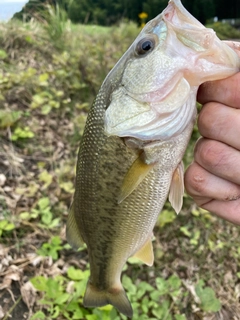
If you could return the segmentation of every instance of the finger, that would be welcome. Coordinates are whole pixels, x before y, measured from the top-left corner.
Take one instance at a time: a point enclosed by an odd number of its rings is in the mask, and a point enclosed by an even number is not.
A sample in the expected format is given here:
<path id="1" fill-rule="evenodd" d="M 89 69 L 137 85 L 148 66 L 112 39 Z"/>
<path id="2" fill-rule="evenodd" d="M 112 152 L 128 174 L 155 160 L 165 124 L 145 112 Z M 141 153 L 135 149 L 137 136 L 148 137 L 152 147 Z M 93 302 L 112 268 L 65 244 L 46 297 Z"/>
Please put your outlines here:
<path id="1" fill-rule="evenodd" d="M 221 142 L 207 139 L 205 138 L 200 138 L 196 144 L 194 152 L 194 158 L 197 163 L 211 173 L 226 180 L 230 181 L 237 184 L 240 184 L 240 169 L 239 165 L 240 161 L 240 152 L 237 150 Z"/>
<path id="2" fill-rule="evenodd" d="M 218 200 L 213 200 L 203 205 L 202 204 L 202 208 L 211 212 L 226 220 L 235 224 L 240 225 L 240 199 L 230 202 L 226 202 Z"/>
<path id="3" fill-rule="evenodd" d="M 197 100 L 202 104 L 204 104 L 210 101 L 213 101 L 221 103 L 229 106 L 235 108 L 240 108 L 240 72 L 238 72 L 238 73 L 232 76 L 222 80 L 218 80 L 210 82 L 206 82 L 200 86 L 198 91 Z"/>
<path id="4" fill-rule="evenodd" d="M 203 206 L 212 200 L 227 201 L 235 200 L 240 198 L 240 185 L 238 185 L 223 179 L 212 174 L 206 170 L 197 163 L 193 162 L 188 168 L 185 173 L 185 187 L 188 194 L 193 197 L 195 201 L 199 206 Z"/>
<path id="5" fill-rule="evenodd" d="M 230 108 L 226 106 L 219 103 L 211 103 L 211 102 L 204 105 L 199 115 L 198 120 L 198 125 L 201 135 L 207 138 L 220 141 L 225 143 L 239 150 L 240 150 L 240 109 Z"/>

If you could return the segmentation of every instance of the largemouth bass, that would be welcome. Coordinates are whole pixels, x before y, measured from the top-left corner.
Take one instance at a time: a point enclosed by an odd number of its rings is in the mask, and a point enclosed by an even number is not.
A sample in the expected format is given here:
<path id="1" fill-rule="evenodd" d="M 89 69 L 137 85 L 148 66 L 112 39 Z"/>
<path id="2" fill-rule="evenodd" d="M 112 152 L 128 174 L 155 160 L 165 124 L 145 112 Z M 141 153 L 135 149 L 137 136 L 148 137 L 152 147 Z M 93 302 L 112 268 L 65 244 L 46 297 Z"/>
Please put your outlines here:
<path id="1" fill-rule="evenodd" d="M 93 307 L 111 304 L 128 317 L 132 317 L 132 308 L 121 283 L 121 271 L 129 256 L 136 256 L 148 265 L 152 265 L 154 260 L 152 244 L 153 229 L 159 214 L 168 196 L 173 207 L 177 213 L 181 210 L 184 187 L 182 158 L 190 137 L 196 116 L 196 95 L 199 85 L 205 81 L 225 78 L 237 72 L 240 66 L 237 54 L 229 47 L 217 38 L 213 30 L 206 28 L 186 11 L 179 0 L 170 0 L 166 9 L 159 15 L 145 26 L 131 46 L 107 76 L 89 113 L 80 147 L 77 166 L 76 187 L 74 198 L 67 223 L 67 239 L 74 248 L 78 248 L 85 242 L 88 248 L 90 267 L 90 275 L 83 302 L 85 307 Z"/>

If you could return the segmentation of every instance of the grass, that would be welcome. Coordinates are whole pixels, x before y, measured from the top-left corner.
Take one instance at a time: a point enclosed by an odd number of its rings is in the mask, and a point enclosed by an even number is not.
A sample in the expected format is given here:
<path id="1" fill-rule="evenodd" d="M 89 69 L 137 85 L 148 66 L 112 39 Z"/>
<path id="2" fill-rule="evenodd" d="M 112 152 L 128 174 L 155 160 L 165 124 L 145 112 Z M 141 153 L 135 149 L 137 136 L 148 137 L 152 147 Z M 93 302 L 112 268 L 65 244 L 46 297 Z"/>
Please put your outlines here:
<path id="1" fill-rule="evenodd" d="M 19 318 L 36 319 L 85 319 L 89 320 L 106 319 L 118 320 L 127 318 L 120 315 L 110 306 L 98 309 L 86 309 L 81 305 L 89 270 L 86 248 L 79 252 L 74 252 L 66 242 L 65 235 L 65 224 L 74 189 L 75 165 L 77 152 L 88 110 L 106 74 L 126 50 L 140 30 L 132 23 L 124 23 L 111 28 L 65 24 L 55 39 L 47 27 L 35 21 L 26 24 L 13 21 L 7 24 L 0 24 L 0 210 L 0 294 L 0 310 L 7 320 L 9 310 Z M 239 228 L 217 218 L 196 206 L 186 194 L 183 209 L 177 218 L 167 202 L 156 227 L 154 245 L 155 263 L 150 269 L 132 258 L 124 270 L 123 282 L 134 308 L 134 319 L 182 320 L 187 319 L 239 319 L 240 237 Z M 184 159 L 186 164 L 191 162 L 194 143 L 199 135 L 196 127 Z M 18 300 L 21 294 L 22 300 Z"/>

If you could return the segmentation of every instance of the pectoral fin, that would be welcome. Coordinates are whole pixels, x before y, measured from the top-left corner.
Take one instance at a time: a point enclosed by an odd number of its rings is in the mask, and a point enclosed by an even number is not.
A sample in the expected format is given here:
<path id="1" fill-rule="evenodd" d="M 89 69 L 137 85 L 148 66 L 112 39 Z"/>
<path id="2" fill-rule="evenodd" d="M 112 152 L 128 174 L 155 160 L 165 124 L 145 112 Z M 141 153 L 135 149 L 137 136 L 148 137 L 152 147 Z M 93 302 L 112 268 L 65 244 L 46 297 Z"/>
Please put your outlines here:
<path id="1" fill-rule="evenodd" d="M 134 257 L 138 258 L 140 260 L 144 263 L 149 266 L 152 266 L 154 261 L 154 256 L 152 242 L 151 237 L 140 249 L 138 252 L 134 254 Z"/>
<path id="2" fill-rule="evenodd" d="M 129 170 L 124 178 L 119 197 L 118 198 L 118 203 L 120 203 L 132 193 L 138 186 L 152 169 L 154 166 L 154 164 L 148 164 L 144 163 L 142 159 L 139 156 L 133 163 Z"/>
<path id="3" fill-rule="evenodd" d="M 78 228 L 75 217 L 74 212 L 74 202 L 73 202 L 70 208 L 70 209 L 67 221 L 66 230 L 66 237 L 68 242 L 73 248 L 77 250 L 78 249 L 84 245 L 84 242 L 80 234 L 79 228 Z"/>
<path id="4" fill-rule="evenodd" d="M 178 215 L 182 207 L 183 202 L 184 186 L 184 166 L 182 160 L 178 165 L 173 174 L 169 194 L 169 200 L 172 206 Z"/>

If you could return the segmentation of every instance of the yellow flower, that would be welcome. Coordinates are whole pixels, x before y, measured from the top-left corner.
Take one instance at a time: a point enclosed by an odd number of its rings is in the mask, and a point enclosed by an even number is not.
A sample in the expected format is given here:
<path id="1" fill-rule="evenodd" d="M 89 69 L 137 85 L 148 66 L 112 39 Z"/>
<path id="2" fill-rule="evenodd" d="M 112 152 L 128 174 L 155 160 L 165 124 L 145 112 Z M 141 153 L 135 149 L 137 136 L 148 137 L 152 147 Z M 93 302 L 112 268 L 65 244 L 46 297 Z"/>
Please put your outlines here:
<path id="1" fill-rule="evenodd" d="M 143 20 L 147 18 L 148 16 L 148 14 L 144 12 L 143 12 L 138 15 L 141 20 Z"/>

